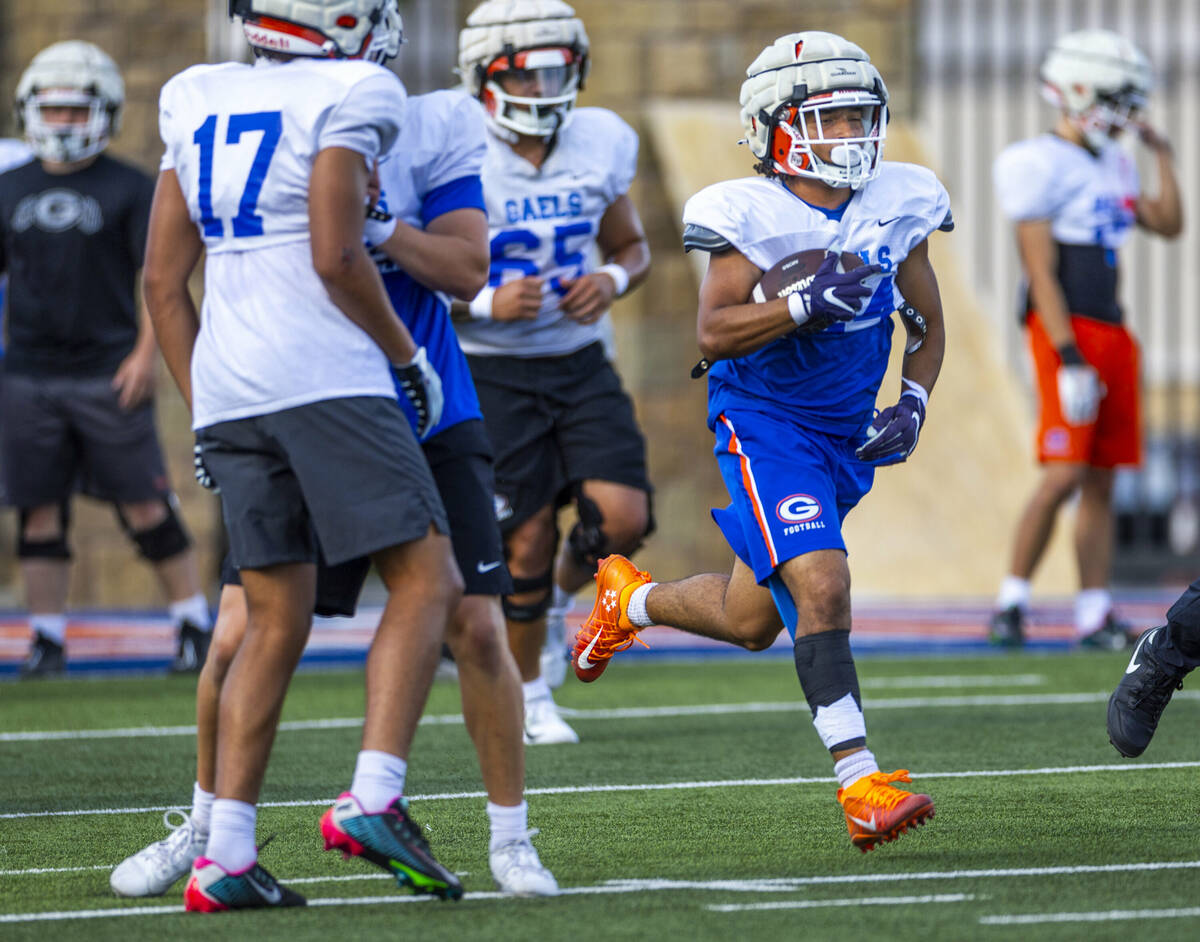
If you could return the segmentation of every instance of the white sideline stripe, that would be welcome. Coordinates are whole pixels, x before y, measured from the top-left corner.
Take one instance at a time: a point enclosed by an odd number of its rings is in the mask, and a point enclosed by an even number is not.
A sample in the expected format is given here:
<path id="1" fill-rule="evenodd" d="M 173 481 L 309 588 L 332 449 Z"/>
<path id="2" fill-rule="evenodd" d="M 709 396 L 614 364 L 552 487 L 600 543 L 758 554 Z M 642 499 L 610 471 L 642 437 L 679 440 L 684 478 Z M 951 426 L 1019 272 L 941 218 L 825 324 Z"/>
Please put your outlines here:
<path id="1" fill-rule="evenodd" d="M 998 687 L 1007 686 L 1040 686 L 1048 683 L 1045 675 L 1033 674 L 988 675 L 947 675 L 883 677 L 860 679 L 860 688 L 867 689 L 910 688 Z"/>
<path id="2" fill-rule="evenodd" d="M 837 782 L 833 776 L 686 781 L 664 783 L 596 784 L 581 786 L 557 786 L 525 789 L 525 795 L 549 795 L 588 794 L 721 788 L 831 784 Z M 1200 768 L 1200 761 L 1049 767 L 1025 769 L 1002 769 L 912 773 L 917 779 L 1033 776 L 1055 774 L 1085 774 L 1103 772 L 1130 772 L 1151 770 Z M 81 815 L 114 815 L 170 811 L 179 809 L 178 805 L 165 806 L 87 809 L 1 813 L 0 820 Z M 476 799 L 488 797 L 485 791 L 418 794 L 407 796 L 414 802 L 446 800 Z M 336 799 L 329 797 L 320 799 L 259 802 L 258 808 L 318 807 L 331 805 Z"/>
<path id="3" fill-rule="evenodd" d="M 1095 922 L 1128 920 L 1200 917 L 1200 907 L 1152 910 L 1120 910 L 1068 913 L 1059 913 L 985 916 L 978 919 L 981 925 L 1025 925 L 1053 923 Z"/>
<path id="4" fill-rule="evenodd" d="M 916 905 L 953 903 L 975 900 L 974 894 L 934 894 L 933 895 L 851 898 L 827 900 L 805 900 L 777 901 L 749 904 L 715 904 L 704 907 L 709 911 L 726 913 L 756 911 L 807 909 L 860 906 Z"/>
<path id="5" fill-rule="evenodd" d="M 55 873 L 81 872 L 113 869 L 108 865 L 92 865 L 88 866 L 53 868 L 42 868 L 7 870 L 0 870 L 0 876 L 10 876 L 33 875 Z"/>
<path id="6" fill-rule="evenodd" d="M 1035 706 L 1089 704 L 1107 701 L 1111 691 L 1062 694 L 1030 694 L 868 699 L 864 699 L 864 710 L 925 709 L 933 708 Z M 599 709 L 575 709 L 559 706 L 562 715 L 577 719 L 631 719 L 764 713 L 782 713 L 808 711 L 808 705 L 802 701 Z M 156 726 L 108 729 L 10 732 L 0 733 L 0 742 L 31 742 L 123 738 L 147 738 L 196 735 L 196 726 Z M 279 727 L 281 732 L 355 728 L 361 727 L 363 720 L 358 717 L 282 722 Z M 419 720 L 421 725 L 462 725 L 462 714 L 428 715 Z M 1178 691 L 1174 700 L 1200 699 L 1200 691 Z"/>

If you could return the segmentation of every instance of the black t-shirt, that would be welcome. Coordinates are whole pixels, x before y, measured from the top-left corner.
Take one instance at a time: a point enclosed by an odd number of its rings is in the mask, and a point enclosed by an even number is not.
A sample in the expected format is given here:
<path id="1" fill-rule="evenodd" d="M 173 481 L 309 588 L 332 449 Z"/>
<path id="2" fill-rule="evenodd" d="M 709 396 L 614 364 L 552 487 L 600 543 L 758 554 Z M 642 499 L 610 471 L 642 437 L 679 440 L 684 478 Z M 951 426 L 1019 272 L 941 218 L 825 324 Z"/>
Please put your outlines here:
<path id="1" fill-rule="evenodd" d="M 49 175 L 37 160 L 0 175 L 0 271 L 8 271 L 6 371 L 29 375 L 88 376 L 112 374 L 134 346 L 138 331 L 138 315 L 135 303 L 135 278 L 142 265 L 154 182 L 145 172 L 104 153 L 88 167 L 67 175 Z"/>

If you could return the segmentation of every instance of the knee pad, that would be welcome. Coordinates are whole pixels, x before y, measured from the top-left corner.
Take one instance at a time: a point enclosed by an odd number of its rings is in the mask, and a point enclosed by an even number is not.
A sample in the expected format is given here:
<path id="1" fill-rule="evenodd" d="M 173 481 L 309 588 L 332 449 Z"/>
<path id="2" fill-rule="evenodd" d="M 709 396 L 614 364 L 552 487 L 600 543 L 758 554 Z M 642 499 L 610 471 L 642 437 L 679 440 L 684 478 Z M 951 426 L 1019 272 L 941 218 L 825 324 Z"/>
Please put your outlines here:
<path id="1" fill-rule="evenodd" d="M 532 578 L 523 578 L 513 577 L 513 594 L 522 594 L 540 591 L 545 594 L 537 601 L 524 604 L 514 604 L 509 596 L 502 597 L 501 602 L 505 617 L 512 621 L 521 622 L 532 622 L 543 616 L 551 604 L 552 572 L 548 571 L 541 576 Z"/>
<path id="2" fill-rule="evenodd" d="M 147 530 L 139 531 L 128 530 L 130 536 L 137 546 L 140 554 L 146 560 L 154 563 L 166 560 L 182 552 L 191 546 L 190 539 L 170 502 L 163 500 L 167 510 L 167 517 L 157 525 Z"/>
<path id="3" fill-rule="evenodd" d="M 60 527 L 60 536 L 46 540 L 28 540 L 24 535 L 29 513 L 27 509 L 19 509 L 18 514 L 19 520 L 18 524 L 17 555 L 19 559 L 48 559 L 69 560 L 72 556 L 66 537 L 70 520 L 69 505 L 64 503 L 59 505 Z"/>

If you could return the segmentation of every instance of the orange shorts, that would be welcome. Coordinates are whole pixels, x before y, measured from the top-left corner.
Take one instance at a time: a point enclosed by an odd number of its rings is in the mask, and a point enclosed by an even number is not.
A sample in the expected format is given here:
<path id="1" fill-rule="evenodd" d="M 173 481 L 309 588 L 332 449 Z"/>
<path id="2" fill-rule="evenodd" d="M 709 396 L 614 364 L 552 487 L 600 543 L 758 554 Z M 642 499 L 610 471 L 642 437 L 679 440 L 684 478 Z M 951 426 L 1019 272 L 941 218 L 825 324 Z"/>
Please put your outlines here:
<path id="1" fill-rule="evenodd" d="M 1088 425 L 1070 426 L 1063 418 L 1059 401 L 1056 374 L 1061 361 L 1036 313 L 1031 312 L 1028 322 L 1028 339 L 1035 370 L 1040 404 L 1036 447 L 1039 461 L 1081 463 L 1100 468 L 1112 468 L 1118 465 L 1139 465 L 1141 461 L 1141 438 L 1139 388 L 1140 354 L 1137 342 L 1124 326 L 1072 315 L 1071 323 L 1081 355 L 1098 373 L 1105 390 L 1095 420 Z"/>

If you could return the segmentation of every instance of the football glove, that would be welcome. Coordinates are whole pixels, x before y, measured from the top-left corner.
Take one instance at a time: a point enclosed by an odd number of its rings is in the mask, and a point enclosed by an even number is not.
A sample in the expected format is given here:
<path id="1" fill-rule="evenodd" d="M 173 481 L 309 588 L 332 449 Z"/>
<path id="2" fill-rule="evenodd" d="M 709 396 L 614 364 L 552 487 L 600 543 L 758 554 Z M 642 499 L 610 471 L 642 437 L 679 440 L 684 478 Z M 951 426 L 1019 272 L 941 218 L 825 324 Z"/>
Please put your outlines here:
<path id="1" fill-rule="evenodd" d="M 220 490 L 204 462 L 202 446 L 196 442 L 193 449 L 194 477 L 201 486 L 215 494 L 219 494 Z"/>
<path id="2" fill-rule="evenodd" d="M 441 379 L 428 361 L 424 347 L 418 347 L 415 355 L 409 363 L 401 365 L 392 364 L 392 371 L 402 391 L 415 411 L 417 418 L 417 439 L 424 439 L 430 430 L 438 424 L 443 413 L 444 400 Z"/>
<path id="3" fill-rule="evenodd" d="M 1082 357 L 1078 350 L 1071 344 L 1059 350 L 1063 361 L 1058 368 L 1056 376 L 1058 397 L 1062 415 L 1068 425 L 1077 426 L 1089 424 L 1095 420 L 1104 391 L 1097 373 Z"/>
<path id="4" fill-rule="evenodd" d="M 798 326 L 806 330 L 823 328 L 834 322 L 852 320 L 860 311 L 874 289 L 862 283 L 868 278 L 880 273 L 883 269 L 877 264 L 865 265 L 844 273 L 838 270 L 840 256 L 838 252 L 830 251 L 805 287 L 788 295 L 789 312 Z"/>
<path id="5" fill-rule="evenodd" d="M 888 465 L 905 461 L 915 448 L 925 415 L 925 406 L 915 394 L 907 393 L 902 394 L 897 404 L 880 411 L 867 429 L 867 441 L 856 450 L 856 455 L 861 461 L 878 466 Z"/>

